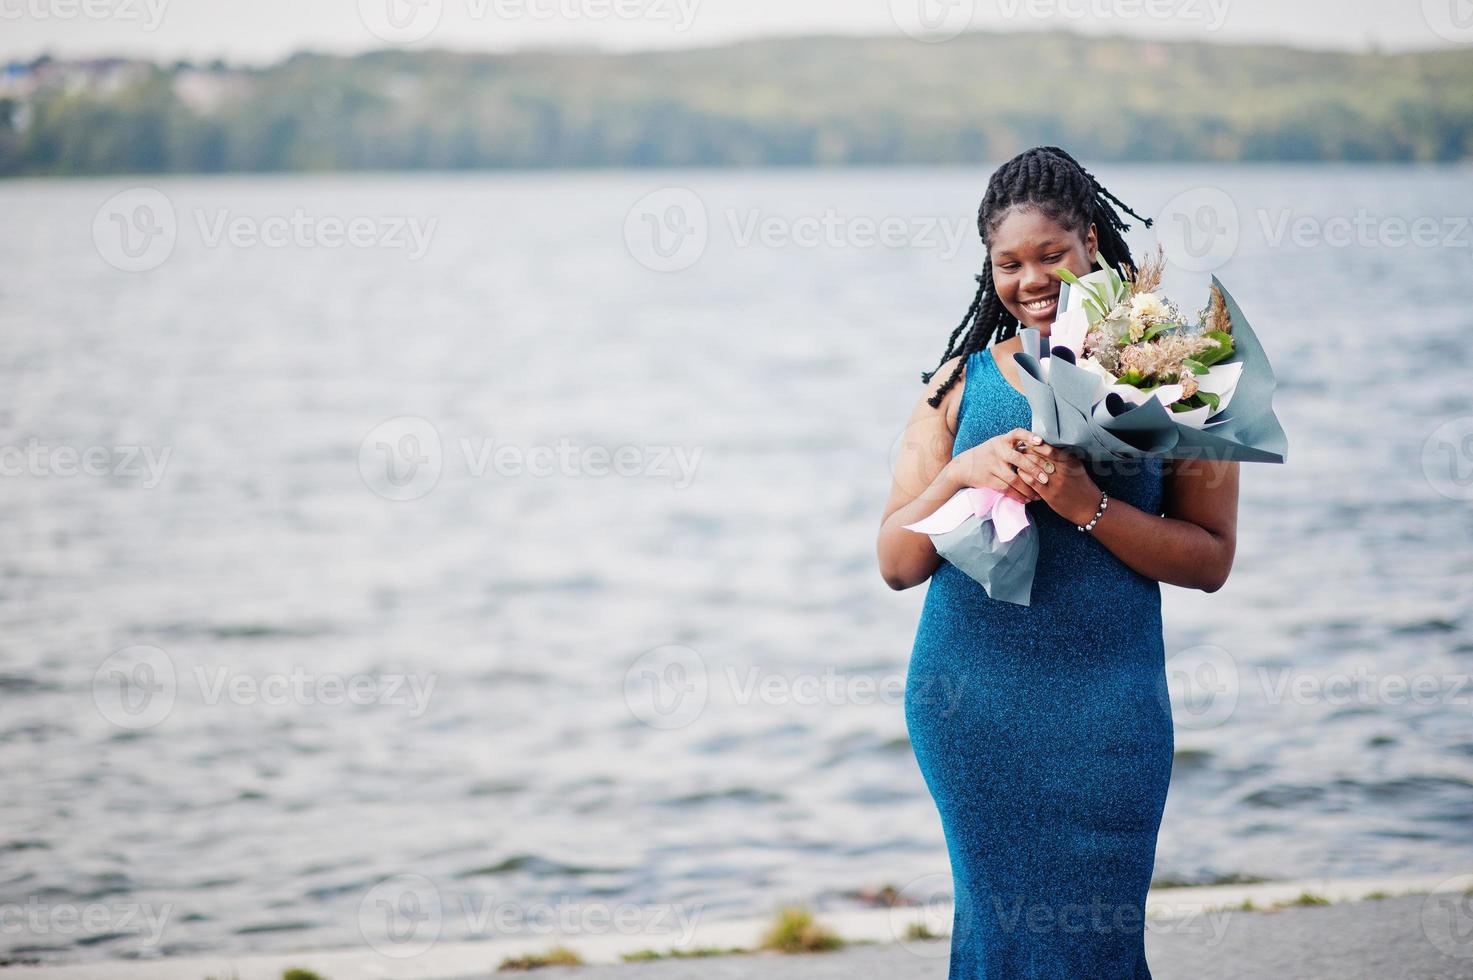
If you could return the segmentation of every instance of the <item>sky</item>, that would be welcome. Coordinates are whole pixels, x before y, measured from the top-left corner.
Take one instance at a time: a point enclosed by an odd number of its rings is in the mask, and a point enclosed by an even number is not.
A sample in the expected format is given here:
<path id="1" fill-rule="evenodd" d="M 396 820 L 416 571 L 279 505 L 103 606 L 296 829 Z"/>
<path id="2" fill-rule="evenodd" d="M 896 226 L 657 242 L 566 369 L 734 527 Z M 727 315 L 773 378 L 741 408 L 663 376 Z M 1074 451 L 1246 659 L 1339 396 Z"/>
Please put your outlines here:
<path id="1" fill-rule="evenodd" d="M 222 58 L 235 63 L 267 64 L 300 50 L 349 53 L 393 45 L 478 50 L 578 45 L 627 50 L 709 45 L 758 36 L 827 33 L 916 36 L 939 42 L 965 29 L 1031 30 L 1065 28 L 1088 34 L 1125 34 L 1162 39 L 1196 39 L 1217 42 L 1273 41 L 1306 47 L 1364 50 L 1375 45 L 1388 50 L 1460 47 L 1473 51 L 1473 0 L 0 0 L 0 60 L 26 59 L 47 51 L 57 56 L 140 55 L 160 60 Z"/>

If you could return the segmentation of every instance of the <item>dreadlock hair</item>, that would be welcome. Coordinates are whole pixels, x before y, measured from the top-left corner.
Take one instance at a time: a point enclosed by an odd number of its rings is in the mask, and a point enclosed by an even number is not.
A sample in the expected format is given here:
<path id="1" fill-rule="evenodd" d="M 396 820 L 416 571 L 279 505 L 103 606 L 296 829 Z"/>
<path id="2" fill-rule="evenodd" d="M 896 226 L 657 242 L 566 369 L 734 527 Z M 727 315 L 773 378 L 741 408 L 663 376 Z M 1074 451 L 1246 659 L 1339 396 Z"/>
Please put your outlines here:
<path id="1" fill-rule="evenodd" d="M 1114 269 L 1123 266 L 1133 274 L 1135 267 L 1121 233 L 1129 229 L 1114 206 L 1151 227 L 1152 221 L 1133 211 L 1106 189 L 1067 152 L 1055 146 L 1037 146 L 1018 155 L 993 172 L 978 212 L 978 229 L 985 248 L 1008 212 L 1012 207 L 1025 206 L 1036 209 L 1083 236 L 1092 222 L 1097 228 L 1098 252 L 1103 262 Z M 949 379 L 926 401 L 934 408 L 939 407 L 943 396 L 956 383 L 970 354 L 987 347 L 991 340 L 1004 341 L 1016 335 L 1020 325 L 1001 303 L 993 286 L 991 254 L 987 255 L 982 274 L 975 276 L 979 287 L 964 318 L 951 335 L 936 368 L 921 375 L 922 382 L 927 384 L 949 357 L 961 355 Z"/>

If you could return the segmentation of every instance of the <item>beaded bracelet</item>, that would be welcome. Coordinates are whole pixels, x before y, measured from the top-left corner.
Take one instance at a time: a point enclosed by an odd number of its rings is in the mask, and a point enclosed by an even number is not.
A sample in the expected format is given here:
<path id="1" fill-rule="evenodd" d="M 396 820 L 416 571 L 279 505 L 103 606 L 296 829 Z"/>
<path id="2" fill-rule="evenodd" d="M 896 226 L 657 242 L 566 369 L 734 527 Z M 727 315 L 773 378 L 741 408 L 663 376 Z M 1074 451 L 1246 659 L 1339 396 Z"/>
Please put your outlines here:
<path id="1" fill-rule="evenodd" d="M 1098 510 L 1092 519 L 1085 525 L 1076 525 L 1077 529 L 1082 532 L 1091 532 L 1105 511 L 1108 505 L 1108 494 L 1102 490 L 1100 506 Z"/>

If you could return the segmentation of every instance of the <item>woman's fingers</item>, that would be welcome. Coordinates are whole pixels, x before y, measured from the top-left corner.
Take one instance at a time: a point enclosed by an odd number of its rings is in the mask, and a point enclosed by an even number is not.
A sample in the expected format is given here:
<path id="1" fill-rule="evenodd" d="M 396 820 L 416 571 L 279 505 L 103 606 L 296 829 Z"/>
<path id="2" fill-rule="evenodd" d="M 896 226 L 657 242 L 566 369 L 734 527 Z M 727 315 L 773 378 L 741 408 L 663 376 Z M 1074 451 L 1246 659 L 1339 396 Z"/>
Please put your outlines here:
<path id="1" fill-rule="evenodd" d="M 1058 450 L 1053 446 L 1043 441 L 1041 437 L 1025 429 L 1017 428 L 1008 433 L 1009 444 L 1013 449 L 1034 454 L 1051 459 L 1056 457 Z"/>
<path id="2" fill-rule="evenodd" d="M 1019 474 L 1044 483 L 1048 482 L 1045 462 L 1036 457 L 1032 457 L 1025 453 L 1012 449 L 1004 450 L 1004 458 L 1007 463 L 1018 470 Z"/>
<path id="3" fill-rule="evenodd" d="M 1037 492 L 1018 472 L 1013 471 L 1010 467 L 1005 465 L 997 470 L 995 475 L 1004 485 L 1012 490 L 1016 496 L 1026 502 L 1040 498 Z"/>

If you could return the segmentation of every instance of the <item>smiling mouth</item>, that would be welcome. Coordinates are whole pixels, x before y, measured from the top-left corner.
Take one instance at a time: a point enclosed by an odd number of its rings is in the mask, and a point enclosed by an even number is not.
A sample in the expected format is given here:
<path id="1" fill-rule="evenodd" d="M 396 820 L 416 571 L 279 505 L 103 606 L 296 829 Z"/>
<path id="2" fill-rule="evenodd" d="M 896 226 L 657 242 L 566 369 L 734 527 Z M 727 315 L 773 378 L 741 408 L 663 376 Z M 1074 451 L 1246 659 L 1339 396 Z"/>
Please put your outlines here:
<path id="1" fill-rule="evenodd" d="M 1036 315 L 1046 313 L 1056 304 L 1057 298 L 1057 294 L 1043 299 L 1025 302 L 1021 304 L 1024 310 L 1031 314 Z"/>

